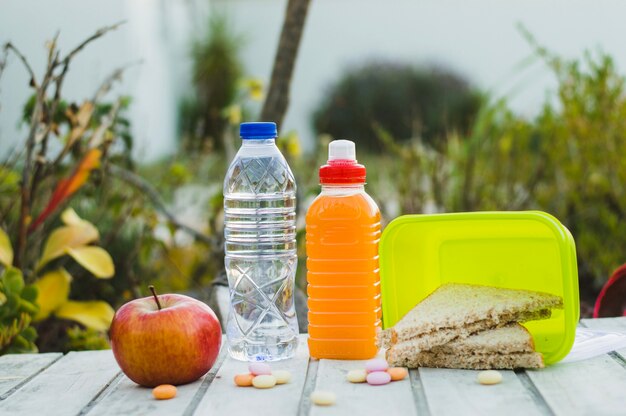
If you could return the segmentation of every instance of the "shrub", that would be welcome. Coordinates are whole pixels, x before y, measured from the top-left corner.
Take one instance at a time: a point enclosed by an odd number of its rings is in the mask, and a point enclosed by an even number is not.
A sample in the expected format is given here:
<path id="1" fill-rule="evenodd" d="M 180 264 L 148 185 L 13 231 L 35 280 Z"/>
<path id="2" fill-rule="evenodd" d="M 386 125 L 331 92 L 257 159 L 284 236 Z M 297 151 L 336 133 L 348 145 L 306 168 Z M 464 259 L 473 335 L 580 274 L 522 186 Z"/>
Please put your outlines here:
<path id="1" fill-rule="evenodd" d="M 335 138 L 347 138 L 355 141 L 360 149 L 378 150 L 382 148 L 376 132 L 377 127 L 384 129 L 397 141 L 402 142 L 414 137 L 421 137 L 427 143 L 437 146 L 437 142 L 446 138 L 450 132 L 457 132 L 463 135 L 467 134 L 480 105 L 482 97 L 459 76 L 442 68 L 417 69 L 409 66 L 383 62 L 372 62 L 348 71 L 329 91 L 313 117 L 314 128 L 318 134 L 329 134 Z"/>
<path id="2" fill-rule="evenodd" d="M 537 53 L 544 58 L 558 80 L 557 100 L 549 100 L 535 119 L 525 119 L 512 112 L 503 100 L 483 106 L 469 137 L 451 135 L 442 151 L 433 151 L 417 139 L 398 146 L 387 132 L 379 129 L 379 135 L 389 152 L 395 155 L 393 169 L 388 169 L 389 180 L 396 183 L 396 191 L 401 213 L 414 213 L 429 210 L 444 211 L 516 210 L 537 209 L 549 212 L 561 220 L 571 231 L 576 241 L 583 298 L 591 303 L 610 272 L 626 260 L 626 161 L 622 153 L 626 146 L 626 80 L 616 70 L 610 56 L 585 54 L 583 60 L 566 61 L 537 47 Z"/>

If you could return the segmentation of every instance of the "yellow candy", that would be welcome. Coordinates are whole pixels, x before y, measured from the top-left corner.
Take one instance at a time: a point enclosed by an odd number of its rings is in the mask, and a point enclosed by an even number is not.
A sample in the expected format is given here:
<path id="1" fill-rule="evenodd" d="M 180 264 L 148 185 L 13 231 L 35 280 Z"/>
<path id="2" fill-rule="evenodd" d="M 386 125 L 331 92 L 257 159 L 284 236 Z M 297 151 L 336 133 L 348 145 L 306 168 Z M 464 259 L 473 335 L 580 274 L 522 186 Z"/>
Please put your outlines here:
<path id="1" fill-rule="evenodd" d="M 263 389 L 271 388 L 275 386 L 277 383 L 276 377 L 272 375 L 259 375 L 254 377 L 252 381 L 252 385 L 256 388 Z"/>
<path id="2" fill-rule="evenodd" d="M 408 375 L 408 371 L 406 368 L 400 367 L 399 367 L 388 368 L 387 373 L 389 373 L 391 377 L 391 381 L 397 381 L 402 380 Z"/>
<path id="3" fill-rule="evenodd" d="M 152 393 L 155 398 L 159 400 L 165 400 L 170 399 L 175 397 L 177 393 L 177 389 L 174 385 L 165 384 L 164 385 L 160 385 L 156 387 L 152 390 Z"/>
<path id="4" fill-rule="evenodd" d="M 493 370 L 489 370 L 485 371 L 478 372 L 477 380 L 480 384 L 487 385 L 492 385 L 500 383 L 502 380 L 502 375 L 500 372 Z"/>
<path id="5" fill-rule="evenodd" d="M 248 387 L 253 385 L 252 381 L 255 376 L 251 374 L 247 373 L 245 374 L 241 374 L 235 375 L 234 380 L 235 384 L 240 387 Z"/>
<path id="6" fill-rule="evenodd" d="M 314 391 L 310 397 L 312 403 L 319 406 L 329 406 L 335 404 L 336 400 L 336 396 L 335 393 L 327 391 Z"/>
<path id="7" fill-rule="evenodd" d="M 276 384 L 281 385 L 281 384 L 285 384 L 290 382 L 292 377 L 290 372 L 286 370 L 277 370 L 272 372 L 272 374 L 276 379 Z"/>
<path id="8" fill-rule="evenodd" d="M 365 369 L 359 369 L 355 370 L 351 370 L 347 373 L 346 378 L 349 382 L 354 383 L 362 383 L 366 381 L 367 373 Z"/>

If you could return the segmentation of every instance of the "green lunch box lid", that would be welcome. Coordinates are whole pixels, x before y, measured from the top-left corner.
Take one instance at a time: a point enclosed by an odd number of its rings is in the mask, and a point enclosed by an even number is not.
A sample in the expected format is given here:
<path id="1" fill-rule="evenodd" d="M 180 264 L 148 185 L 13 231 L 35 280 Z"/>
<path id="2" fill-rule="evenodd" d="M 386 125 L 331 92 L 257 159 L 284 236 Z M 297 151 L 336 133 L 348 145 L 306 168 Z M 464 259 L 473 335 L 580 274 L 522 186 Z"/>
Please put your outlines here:
<path id="1" fill-rule="evenodd" d="M 466 283 L 546 292 L 563 296 L 564 310 L 554 310 L 550 319 L 523 323 L 534 338 L 536 350 L 543 353 L 546 364 L 555 363 L 567 355 L 573 345 L 579 313 L 578 275 L 574 240 L 567 228 L 551 215 L 538 211 L 517 212 L 480 212 L 401 216 L 389 223 L 382 234 L 379 251 L 383 318 L 383 327 L 390 328 L 418 303 L 445 282 Z"/>

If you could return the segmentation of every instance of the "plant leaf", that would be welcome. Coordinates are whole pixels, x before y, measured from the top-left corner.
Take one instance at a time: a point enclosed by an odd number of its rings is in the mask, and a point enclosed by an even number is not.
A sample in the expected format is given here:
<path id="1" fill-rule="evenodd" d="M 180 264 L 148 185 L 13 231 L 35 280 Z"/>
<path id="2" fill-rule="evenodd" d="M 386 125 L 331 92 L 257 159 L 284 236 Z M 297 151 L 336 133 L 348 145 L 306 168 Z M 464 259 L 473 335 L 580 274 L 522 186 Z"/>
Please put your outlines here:
<path id="1" fill-rule="evenodd" d="M 89 126 L 89 122 L 91 118 L 94 111 L 95 107 L 91 101 L 85 101 L 78 110 L 75 114 L 71 112 L 67 112 L 67 115 L 73 125 L 70 134 L 66 147 L 70 147 L 81 137 L 82 137 Z"/>
<path id="2" fill-rule="evenodd" d="M 20 298 L 18 303 L 19 309 L 20 311 L 25 312 L 30 315 L 34 315 L 38 313 L 39 309 L 39 307 L 35 304 Z"/>
<path id="3" fill-rule="evenodd" d="M 35 341 L 37 337 L 37 333 L 34 327 L 30 326 L 28 327 L 22 331 L 21 335 L 27 340 L 31 343 Z"/>
<path id="4" fill-rule="evenodd" d="M 103 301 L 69 301 L 64 304 L 56 311 L 55 315 L 60 318 L 72 320 L 80 323 L 87 327 L 100 331 L 106 331 L 110 325 L 114 315 L 114 310 L 109 304 Z"/>
<path id="5" fill-rule="evenodd" d="M 4 285 L 7 294 L 12 294 L 19 295 L 24 287 L 24 281 L 22 273 L 19 269 L 12 267 L 7 267 L 4 272 L 2 278 Z"/>
<path id="6" fill-rule="evenodd" d="M 6 266 L 11 266 L 13 261 L 13 251 L 12 246 L 10 240 L 8 236 L 4 230 L 0 228 L 0 262 Z"/>
<path id="7" fill-rule="evenodd" d="M 108 252 L 100 247 L 92 246 L 84 246 L 86 247 L 70 248 L 67 249 L 67 253 L 75 259 L 75 260 L 98 278 L 112 278 L 115 272 L 114 264 L 112 259 Z"/>
<path id="8" fill-rule="evenodd" d="M 87 180 L 91 171 L 99 166 L 102 153 L 99 149 L 93 148 L 88 151 L 83 158 L 70 177 L 60 180 L 53 193 L 48 204 L 34 222 L 29 226 L 29 231 L 36 229 L 61 203 L 82 187 Z"/>
<path id="9" fill-rule="evenodd" d="M 62 212 L 61 217 L 61 219 L 65 225 L 79 225 L 90 224 L 89 222 L 84 220 L 71 208 L 67 208 Z"/>
<path id="10" fill-rule="evenodd" d="M 21 294 L 21 298 L 29 302 L 34 303 L 35 303 L 38 295 L 38 291 L 36 287 L 35 286 L 31 284 L 24 287 Z"/>
<path id="11" fill-rule="evenodd" d="M 41 320 L 46 318 L 68 300 L 72 277 L 65 269 L 61 268 L 47 273 L 33 285 L 37 288 L 38 294 L 36 303 L 39 305 L 39 311 L 35 317 L 35 320 Z"/>
<path id="12" fill-rule="evenodd" d="M 67 248 L 75 248 L 84 246 L 98 239 L 99 235 L 98 230 L 89 222 L 83 221 L 83 225 L 69 225 L 55 229 L 50 235 L 47 241 L 41 258 L 36 269 L 39 269 L 52 260 L 67 253 Z"/>

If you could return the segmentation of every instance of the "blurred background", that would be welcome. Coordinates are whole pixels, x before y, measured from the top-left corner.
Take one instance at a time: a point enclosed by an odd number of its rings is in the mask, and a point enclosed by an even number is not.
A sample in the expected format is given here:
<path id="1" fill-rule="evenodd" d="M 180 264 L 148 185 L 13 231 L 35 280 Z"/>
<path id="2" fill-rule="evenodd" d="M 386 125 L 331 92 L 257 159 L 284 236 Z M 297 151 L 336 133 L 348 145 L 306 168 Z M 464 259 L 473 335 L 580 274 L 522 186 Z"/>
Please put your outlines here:
<path id="1" fill-rule="evenodd" d="M 148 283 L 163 291 L 185 292 L 212 302 L 212 283 L 222 282 L 222 178 L 239 144 L 238 124 L 270 114 L 279 124 L 279 145 L 294 171 L 299 189 L 299 287 L 305 288 L 303 217 L 309 204 L 318 192 L 317 169 L 325 160 L 327 143 L 334 137 L 355 140 L 358 159 L 368 167 L 368 191 L 379 204 L 386 222 L 401 214 L 461 211 L 542 209 L 556 216 L 570 229 L 577 242 L 582 316 L 592 316 L 597 297 L 613 271 L 626 261 L 626 114 L 624 26 L 625 3 L 619 1 L 425 0 L 112 0 L 108 2 L 7 0 L 0 2 L 0 228 L 0 263 L 5 264 L 0 287 L 0 352 L 107 348 L 106 331 L 115 307 L 137 296 L 147 295 Z M 623 314 L 626 289 L 617 282 L 596 314 Z"/>

